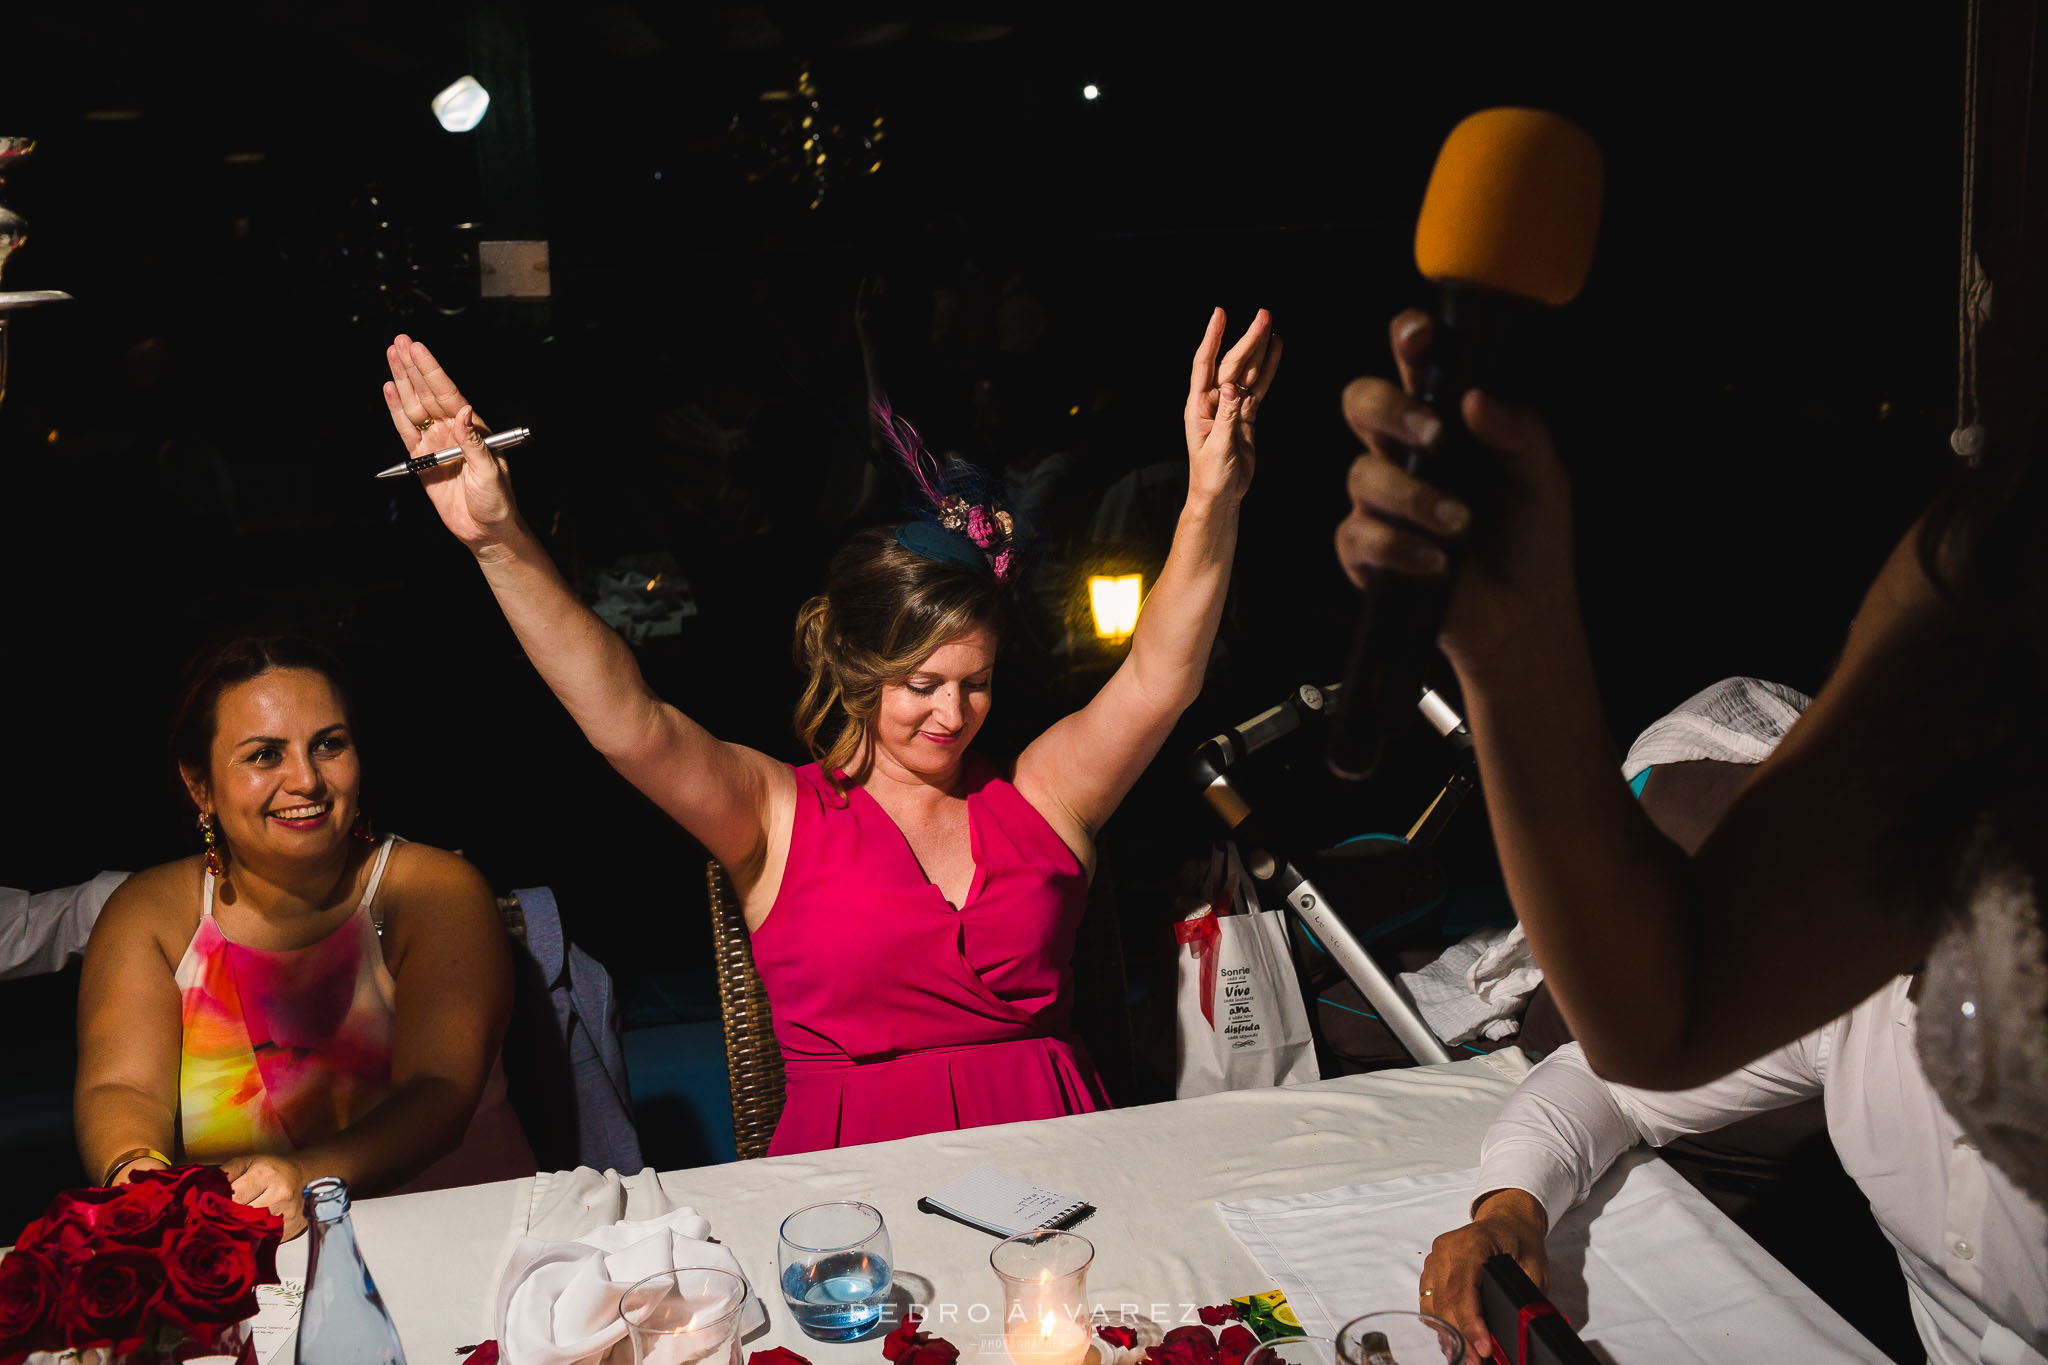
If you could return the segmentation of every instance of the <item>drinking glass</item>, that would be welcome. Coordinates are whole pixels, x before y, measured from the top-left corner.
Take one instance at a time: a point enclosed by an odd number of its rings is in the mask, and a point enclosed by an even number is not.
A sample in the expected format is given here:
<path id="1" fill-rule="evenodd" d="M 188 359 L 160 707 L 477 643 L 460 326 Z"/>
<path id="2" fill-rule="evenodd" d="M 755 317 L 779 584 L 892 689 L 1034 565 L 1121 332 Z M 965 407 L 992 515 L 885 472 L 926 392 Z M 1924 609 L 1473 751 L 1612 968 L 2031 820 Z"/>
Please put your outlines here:
<path id="1" fill-rule="evenodd" d="M 631 1341 L 634 1365 L 740 1365 L 739 1348 L 747 1286 L 739 1276 L 719 1268 L 678 1268 L 656 1273 L 637 1282 L 621 1296 L 619 1313 Z"/>
<path id="2" fill-rule="evenodd" d="M 1002 1285 L 1005 1345 L 1015 1365 L 1078 1365 L 1091 1350 L 1090 1311 L 1086 1301 L 1086 1273 L 1095 1253 L 1091 1242 L 1075 1233 L 1059 1231 L 1034 1231 L 1007 1238 L 991 1252 L 990 1262 Z"/>
<path id="3" fill-rule="evenodd" d="M 1261 1344 L 1246 1356 L 1244 1365 L 1337 1365 L 1336 1343 L 1332 1338 L 1301 1335 L 1279 1338 Z"/>
<path id="4" fill-rule="evenodd" d="M 780 1226 L 777 1273 L 791 1315 L 805 1334 L 820 1341 L 845 1342 L 860 1337 L 880 1322 L 892 1281 L 890 1239 L 881 1213 L 865 1203 L 842 1201 L 812 1205 L 790 1214 Z"/>
<path id="5" fill-rule="evenodd" d="M 1462 1365 L 1466 1358 L 1465 1343 L 1460 1333 L 1447 1322 L 1431 1315 L 1405 1309 L 1369 1313 L 1345 1323 L 1337 1335 L 1336 1350 L 1339 1365 L 1435 1365 L 1439 1360 L 1448 1365 Z"/>

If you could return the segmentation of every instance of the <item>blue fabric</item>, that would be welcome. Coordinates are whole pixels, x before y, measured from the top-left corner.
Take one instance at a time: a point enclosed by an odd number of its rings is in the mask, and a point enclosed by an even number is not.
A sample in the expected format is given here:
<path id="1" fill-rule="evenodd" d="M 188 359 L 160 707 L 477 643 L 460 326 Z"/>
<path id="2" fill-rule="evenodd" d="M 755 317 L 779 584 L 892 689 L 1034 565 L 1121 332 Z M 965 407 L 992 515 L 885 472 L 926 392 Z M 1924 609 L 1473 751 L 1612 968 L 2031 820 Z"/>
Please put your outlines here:
<path id="1" fill-rule="evenodd" d="M 624 1042 L 633 1085 L 636 1114 L 649 1123 L 645 1156 L 658 1170 L 668 1170 L 737 1160 L 732 1119 L 731 1094 L 721 1018 L 627 1029 Z"/>
<path id="2" fill-rule="evenodd" d="M 962 533 L 952 532 L 929 522 L 914 519 L 899 526 L 896 536 L 899 544 L 926 558 L 956 564 L 985 573 L 990 572 L 986 554 Z"/>
<path id="3" fill-rule="evenodd" d="M 1640 800 L 1654 767 L 1647 767 L 1633 778 L 1629 784 L 1633 796 Z"/>
<path id="4" fill-rule="evenodd" d="M 567 1056 L 577 1114 L 577 1160 L 582 1166 L 631 1173 L 643 1168 L 638 1132 L 633 1123 L 630 1092 L 613 983 L 604 967 L 566 939 L 552 890 L 542 887 L 515 891 L 525 920 L 528 951 L 539 966 Z"/>

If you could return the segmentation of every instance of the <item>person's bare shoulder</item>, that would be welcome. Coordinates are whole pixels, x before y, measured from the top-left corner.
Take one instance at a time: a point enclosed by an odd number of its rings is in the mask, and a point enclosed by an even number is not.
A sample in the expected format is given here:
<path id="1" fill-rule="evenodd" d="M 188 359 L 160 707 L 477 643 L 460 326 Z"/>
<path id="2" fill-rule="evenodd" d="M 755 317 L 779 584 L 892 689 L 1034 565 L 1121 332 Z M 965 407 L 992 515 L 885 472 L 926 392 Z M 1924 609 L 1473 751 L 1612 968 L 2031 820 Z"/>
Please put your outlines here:
<path id="1" fill-rule="evenodd" d="M 502 976 L 509 990 L 508 942 L 493 890 L 480 871 L 459 854 L 408 842 L 393 849 L 376 902 L 384 928 L 383 941 L 386 966 L 401 982 L 409 971 L 443 973 L 463 962 L 486 964 L 482 970 Z"/>
<path id="2" fill-rule="evenodd" d="M 153 945 L 174 970 L 198 926 L 204 889 L 202 856 L 196 855 L 146 869 L 127 878 L 109 897 L 93 929 L 88 950 L 116 948 L 131 952 L 144 943 Z"/>
<path id="3" fill-rule="evenodd" d="M 393 847 L 377 897 L 383 920 L 388 926 L 405 915 L 439 917 L 487 908 L 495 912 L 495 895 L 481 872 L 462 855 L 419 843 L 407 842 Z"/>

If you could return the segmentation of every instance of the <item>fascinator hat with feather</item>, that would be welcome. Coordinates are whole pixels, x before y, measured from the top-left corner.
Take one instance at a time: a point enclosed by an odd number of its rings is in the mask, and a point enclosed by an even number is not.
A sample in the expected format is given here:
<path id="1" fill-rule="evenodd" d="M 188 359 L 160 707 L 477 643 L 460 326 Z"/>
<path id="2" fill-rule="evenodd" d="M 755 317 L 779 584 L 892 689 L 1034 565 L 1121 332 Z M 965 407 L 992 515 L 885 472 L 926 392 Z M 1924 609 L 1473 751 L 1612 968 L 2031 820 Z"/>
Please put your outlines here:
<path id="1" fill-rule="evenodd" d="M 989 574 L 1006 588 L 1016 581 L 1025 529 L 1009 505 L 999 478 L 963 460 L 942 461 L 931 453 L 912 424 L 893 410 L 886 395 L 878 391 L 870 394 L 871 417 L 888 448 L 906 469 L 919 494 L 905 521 L 897 528 L 896 539 L 906 548 L 929 559 L 960 564 Z"/>

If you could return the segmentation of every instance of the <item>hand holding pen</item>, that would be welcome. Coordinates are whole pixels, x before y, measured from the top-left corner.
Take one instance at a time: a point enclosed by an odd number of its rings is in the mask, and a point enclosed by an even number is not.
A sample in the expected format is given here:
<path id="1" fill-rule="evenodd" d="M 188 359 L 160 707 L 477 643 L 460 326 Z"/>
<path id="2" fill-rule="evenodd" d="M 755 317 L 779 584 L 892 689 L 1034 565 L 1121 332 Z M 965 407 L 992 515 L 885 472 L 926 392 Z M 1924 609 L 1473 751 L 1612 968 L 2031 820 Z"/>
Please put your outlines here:
<path id="1" fill-rule="evenodd" d="M 408 474 L 418 474 L 463 459 L 467 451 L 459 445 L 407 459 L 378 472 L 373 477 L 380 479 L 401 477 Z M 465 439 L 473 445 L 478 444 L 494 452 L 522 444 L 533 436 L 530 428 L 518 427 L 485 435 L 483 428 L 473 425 Z"/>
<path id="2" fill-rule="evenodd" d="M 391 378 L 382 388 L 393 425 L 413 461 L 431 457 L 436 463 L 420 468 L 419 479 L 442 520 L 463 544 L 476 553 L 501 543 L 517 526 L 518 515 L 503 457 L 486 439 L 487 429 L 427 346 L 401 333 L 386 350 Z M 450 448 L 462 451 L 460 459 L 442 459 Z"/>

